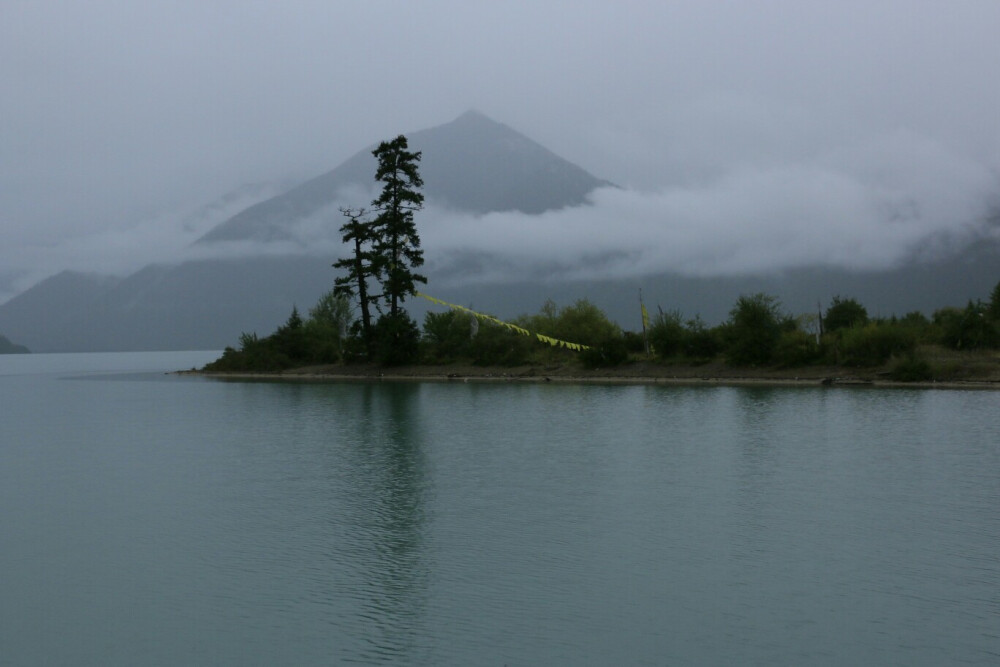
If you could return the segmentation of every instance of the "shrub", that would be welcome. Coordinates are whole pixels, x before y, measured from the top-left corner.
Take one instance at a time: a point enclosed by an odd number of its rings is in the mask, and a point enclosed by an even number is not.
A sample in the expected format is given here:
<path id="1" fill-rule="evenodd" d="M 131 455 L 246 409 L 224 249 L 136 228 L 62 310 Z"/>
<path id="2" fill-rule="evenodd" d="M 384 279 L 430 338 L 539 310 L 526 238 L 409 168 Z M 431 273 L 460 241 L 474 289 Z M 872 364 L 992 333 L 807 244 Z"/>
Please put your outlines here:
<path id="1" fill-rule="evenodd" d="M 529 337 L 514 333 L 503 327 L 487 323 L 481 323 L 478 332 L 471 342 L 470 353 L 474 364 L 486 366 L 514 366 L 523 364 L 528 361 L 532 347 L 537 344 Z"/>
<path id="2" fill-rule="evenodd" d="M 912 311 L 907 313 L 899 320 L 899 324 L 916 329 L 922 329 L 929 326 L 930 322 L 926 316 L 920 311 Z"/>
<path id="3" fill-rule="evenodd" d="M 727 363 L 735 365 L 764 365 L 771 361 L 781 333 L 784 318 L 779 314 L 779 305 L 775 297 L 761 293 L 750 296 L 741 295 L 731 311 L 727 329 L 727 342 L 726 349 Z"/>
<path id="4" fill-rule="evenodd" d="M 311 319 L 304 324 L 302 333 L 305 345 L 305 362 L 317 364 L 332 364 L 338 362 L 341 357 L 342 336 L 338 331 L 328 324 Z"/>
<path id="5" fill-rule="evenodd" d="M 473 326 L 473 316 L 451 310 L 443 313 L 428 312 L 425 316 L 423 329 L 424 333 L 424 339 L 427 344 L 427 354 L 430 359 L 441 361 L 467 356 L 471 346 Z"/>
<path id="6" fill-rule="evenodd" d="M 386 314 L 381 316 L 375 325 L 376 358 L 380 363 L 389 366 L 394 366 L 412 363 L 418 358 L 420 332 L 416 323 L 405 310 L 400 310 L 396 315 Z"/>
<path id="7" fill-rule="evenodd" d="M 687 321 L 687 336 L 685 352 L 688 357 L 695 360 L 707 361 L 718 355 L 723 349 L 722 337 L 719 328 L 708 328 L 699 316 Z"/>
<path id="8" fill-rule="evenodd" d="M 278 352 L 286 356 L 291 360 L 304 360 L 306 356 L 306 343 L 303 328 L 303 321 L 295 306 L 285 324 L 279 327 L 272 336 L 265 339 L 268 345 Z"/>
<path id="9" fill-rule="evenodd" d="M 1000 322 L 1000 282 L 998 282 L 991 293 L 990 301 L 987 308 L 987 317 L 995 322 Z"/>
<path id="10" fill-rule="evenodd" d="M 361 321 L 354 321 L 348 329 L 346 337 L 341 340 L 341 359 L 345 362 L 349 363 L 362 361 L 369 358 L 369 353 L 367 344 L 364 337 Z"/>
<path id="11" fill-rule="evenodd" d="M 674 310 L 666 312 L 661 311 L 654 317 L 648 332 L 649 340 L 657 356 L 661 358 L 669 358 L 684 353 L 688 337 L 687 332 L 682 323 L 682 317 L 679 311 Z"/>
<path id="12" fill-rule="evenodd" d="M 910 355 L 897 361 L 890 370 L 889 377 L 895 381 L 904 382 L 912 382 L 929 381 L 933 379 L 933 373 L 930 364 L 925 360 L 914 355 Z"/>
<path id="13" fill-rule="evenodd" d="M 837 362 L 849 366 L 876 366 L 886 363 L 891 357 L 912 353 L 916 347 L 916 337 L 912 329 L 896 324 L 878 324 L 872 323 L 863 327 L 855 327 L 841 332 L 835 346 L 838 356 Z"/>
<path id="14" fill-rule="evenodd" d="M 604 367 L 611 367 L 621 365 L 628 360 L 629 354 L 625 341 L 622 336 L 608 338 L 580 352 L 580 360 L 584 367 L 592 369 Z"/>
<path id="15" fill-rule="evenodd" d="M 308 324 L 323 325 L 334 332 L 338 340 L 346 336 L 352 317 L 352 309 L 349 301 L 345 297 L 335 295 L 333 289 L 322 296 L 310 310 Z"/>
<path id="16" fill-rule="evenodd" d="M 629 331 L 624 331 L 622 335 L 623 341 L 626 348 L 629 353 L 641 354 L 645 352 L 645 342 L 641 334 Z"/>
<path id="17" fill-rule="evenodd" d="M 991 319 L 988 313 L 988 307 L 979 301 L 974 303 L 970 300 L 965 310 L 951 309 L 943 309 L 934 314 L 937 322 L 940 313 L 941 342 L 948 347 L 958 350 L 989 349 L 1000 346 L 1000 329 L 997 322 Z"/>
<path id="18" fill-rule="evenodd" d="M 932 316 L 931 323 L 931 341 L 948 347 L 952 347 L 946 341 L 950 332 L 957 331 L 960 327 L 959 323 L 962 317 L 962 310 L 954 307 L 945 307 L 935 311 Z"/>
<path id="19" fill-rule="evenodd" d="M 834 296 L 824 318 L 824 330 L 829 333 L 858 326 L 863 326 L 868 323 L 868 315 L 866 310 L 856 299 L 843 299 L 839 296 Z"/>
<path id="20" fill-rule="evenodd" d="M 586 299 L 581 299 L 571 306 L 557 310 L 556 305 L 550 300 L 545 303 L 538 315 L 518 317 L 518 323 L 526 329 L 562 340 L 590 346 L 596 345 L 610 338 L 622 336 L 620 327 L 609 319 L 599 308 Z"/>
<path id="21" fill-rule="evenodd" d="M 939 341 L 940 336 L 936 335 L 930 321 L 921 311 L 911 311 L 898 320 L 899 325 L 911 331 L 919 343 L 930 343 Z"/>
<path id="22" fill-rule="evenodd" d="M 226 347 L 221 358 L 204 366 L 205 370 L 225 372 L 252 372 L 257 371 L 266 372 L 282 370 L 293 366 L 292 361 L 284 354 L 278 350 L 270 338 L 258 339 L 255 333 L 242 333 L 240 337 L 241 349 L 237 350 L 231 347 Z"/>
<path id="23" fill-rule="evenodd" d="M 821 356 L 820 347 L 814 336 L 803 331 L 796 330 L 782 332 L 775 349 L 774 361 L 784 367 L 794 367 L 807 365 L 816 362 Z"/>

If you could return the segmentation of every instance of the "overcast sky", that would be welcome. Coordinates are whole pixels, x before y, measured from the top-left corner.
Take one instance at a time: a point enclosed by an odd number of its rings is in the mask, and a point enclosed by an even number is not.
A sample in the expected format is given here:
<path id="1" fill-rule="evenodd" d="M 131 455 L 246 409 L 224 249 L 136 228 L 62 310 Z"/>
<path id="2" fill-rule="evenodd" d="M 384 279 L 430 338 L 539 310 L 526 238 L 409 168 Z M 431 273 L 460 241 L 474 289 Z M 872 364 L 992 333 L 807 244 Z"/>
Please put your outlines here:
<path id="1" fill-rule="evenodd" d="M 228 204 L 232 209 L 331 168 L 371 142 L 450 121 L 472 107 L 514 128 L 596 175 L 626 187 L 632 198 L 606 193 L 599 200 L 628 219 L 618 231 L 636 236 L 654 224 L 671 261 L 697 272 L 741 253 L 750 265 L 767 265 L 772 239 L 747 227 L 781 217 L 773 235 L 800 224 L 819 233 L 798 235 L 788 249 L 850 263 L 885 250 L 867 246 L 976 226 L 1000 190 L 1000 38 L 1000 3 L 995 0 L 652 2 L 443 2 L 253 2 L 246 0 L 178 2 L 0 0 L 0 301 L 60 268 L 123 271 L 145 261 L 166 259 L 214 220 L 180 216 L 248 183 L 264 188 L 244 191 Z M 918 217 L 921 223 L 895 236 L 865 226 Z M 854 241 L 827 251 L 833 239 L 854 234 Z M 604 218 L 584 220 L 597 234 Z M 853 259 L 847 250 L 865 245 Z"/>

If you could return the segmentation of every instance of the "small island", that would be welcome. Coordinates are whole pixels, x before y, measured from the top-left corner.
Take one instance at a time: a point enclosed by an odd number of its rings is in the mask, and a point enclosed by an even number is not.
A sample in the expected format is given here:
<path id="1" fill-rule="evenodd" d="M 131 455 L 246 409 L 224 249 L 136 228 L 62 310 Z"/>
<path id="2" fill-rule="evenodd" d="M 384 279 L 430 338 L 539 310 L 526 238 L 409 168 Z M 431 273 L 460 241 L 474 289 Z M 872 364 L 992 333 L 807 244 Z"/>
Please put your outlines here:
<path id="1" fill-rule="evenodd" d="M 964 308 L 948 307 L 936 310 L 930 318 L 915 312 L 902 317 L 872 318 L 857 300 L 836 297 L 824 313 L 797 317 L 781 314 L 777 299 L 762 294 L 740 297 L 726 322 L 710 328 L 697 317 L 685 320 L 678 312 L 657 312 L 644 333 L 624 331 L 587 299 L 562 308 L 548 301 L 536 315 L 523 315 L 509 322 L 448 303 L 443 312 L 427 312 L 421 330 L 414 325 L 403 330 L 376 326 L 370 347 L 356 322 L 352 322 L 351 303 L 330 291 L 303 318 L 296 310 L 270 337 L 242 334 L 239 348 L 227 348 L 221 357 L 196 373 L 218 377 L 306 381 L 341 380 L 391 380 L 513 382 L 566 382 L 705 385 L 716 384 L 743 385 L 905 386 L 1000 389 L 1000 318 L 993 315 L 1000 284 L 991 303 L 971 302 Z"/>
<path id="2" fill-rule="evenodd" d="M 31 351 L 25 346 L 16 344 L 12 342 L 4 336 L 0 334 L 0 354 L 27 354 Z"/>
<path id="3" fill-rule="evenodd" d="M 227 347 L 222 357 L 196 372 L 233 378 L 310 379 L 401 379 L 483 381 L 780 384 L 950 386 L 1000 388 L 1000 282 L 985 301 L 970 299 L 965 307 L 943 306 L 929 317 L 918 310 L 898 317 L 872 317 L 857 299 L 836 296 L 824 311 L 794 315 L 783 311 L 778 297 L 763 293 L 740 295 L 724 322 L 711 327 L 699 317 L 659 308 L 652 318 L 639 298 L 643 326 L 640 332 L 625 331 L 587 298 L 561 308 L 549 300 L 538 313 L 505 320 L 417 291 L 428 280 L 416 271 L 425 261 L 413 215 L 422 208 L 420 152 L 410 152 L 402 134 L 371 151 L 378 162 L 375 180 L 382 184 L 381 194 L 366 208 L 340 209 L 348 221 L 339 229 L 350 254 L 333 263 L 342 273 L 304 319 L 294 306 L 288 320 L 269 336 L 259 338 L 255 332 L 241 334 L 239 348 Z M 405 301 L 424 298 L 441 310 L 427 313 L 421 328 L 404 309 Z"/>

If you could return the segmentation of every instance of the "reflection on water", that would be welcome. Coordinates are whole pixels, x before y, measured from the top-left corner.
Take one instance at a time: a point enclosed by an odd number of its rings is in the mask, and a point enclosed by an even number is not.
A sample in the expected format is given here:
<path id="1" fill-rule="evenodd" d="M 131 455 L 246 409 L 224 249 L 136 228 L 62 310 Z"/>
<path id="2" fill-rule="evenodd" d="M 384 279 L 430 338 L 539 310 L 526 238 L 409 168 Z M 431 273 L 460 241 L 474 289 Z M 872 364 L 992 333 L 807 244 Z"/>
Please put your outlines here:
<path id="1" fill-rule="evenodd" d="M 361 656 L 368 660 L 396 660 L 420 654 L 419 640 L 423 636 L 421 619 L 426 602 L 429 571 L 423 542 L 426 518 L 424 499 L 428 483 L 424 458 L 419 400 L 420 385 L 414 384 L 396 384 L 385 387 L 367 384 L 359 387 L 361 417 L 368 431 L 364 438 L 352 443 L 351 453 L 358 457 L 360 464 L 354 469 L 366 472 L 351 481 L 351 490 L 358 496 L 360 515 L 356 517 L 360 548 L 368 552 L 357 555 L 362 559 L 368 599 L 362 601 L 361 617 L 366 624 L 365 637 L 369 646 Z"/>
<path id="2" fill-rule="evenodd" d="M 135 375 L 111 381 L 65 382 L 47 373 L 0 376 L 0 470 L 0 661 L 15 664 L 863 664 L 990 664 L 1000 652 L 1000 514 L 1000 413 L 995 393 L 802 389 L 439 384 L 327 384 L 229 383 Z"/>

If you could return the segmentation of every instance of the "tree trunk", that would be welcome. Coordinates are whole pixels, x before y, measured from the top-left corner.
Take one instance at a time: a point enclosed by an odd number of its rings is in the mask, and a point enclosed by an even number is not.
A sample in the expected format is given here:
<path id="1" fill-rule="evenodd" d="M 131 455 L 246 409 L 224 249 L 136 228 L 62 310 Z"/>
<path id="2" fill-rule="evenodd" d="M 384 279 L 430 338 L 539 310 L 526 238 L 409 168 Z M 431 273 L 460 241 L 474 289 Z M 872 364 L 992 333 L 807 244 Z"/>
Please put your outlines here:
<path id="1" fill-rule="evenodd" d="M 358 282 L 358 294 L 362 316 L 362 325 L 366 348 L 370 359 L 373 354 L 373 342 L 371 328 L 371 320 L 364 267 L 360 236 L 355 236 L 355 254 L 356 270 Z"/>

